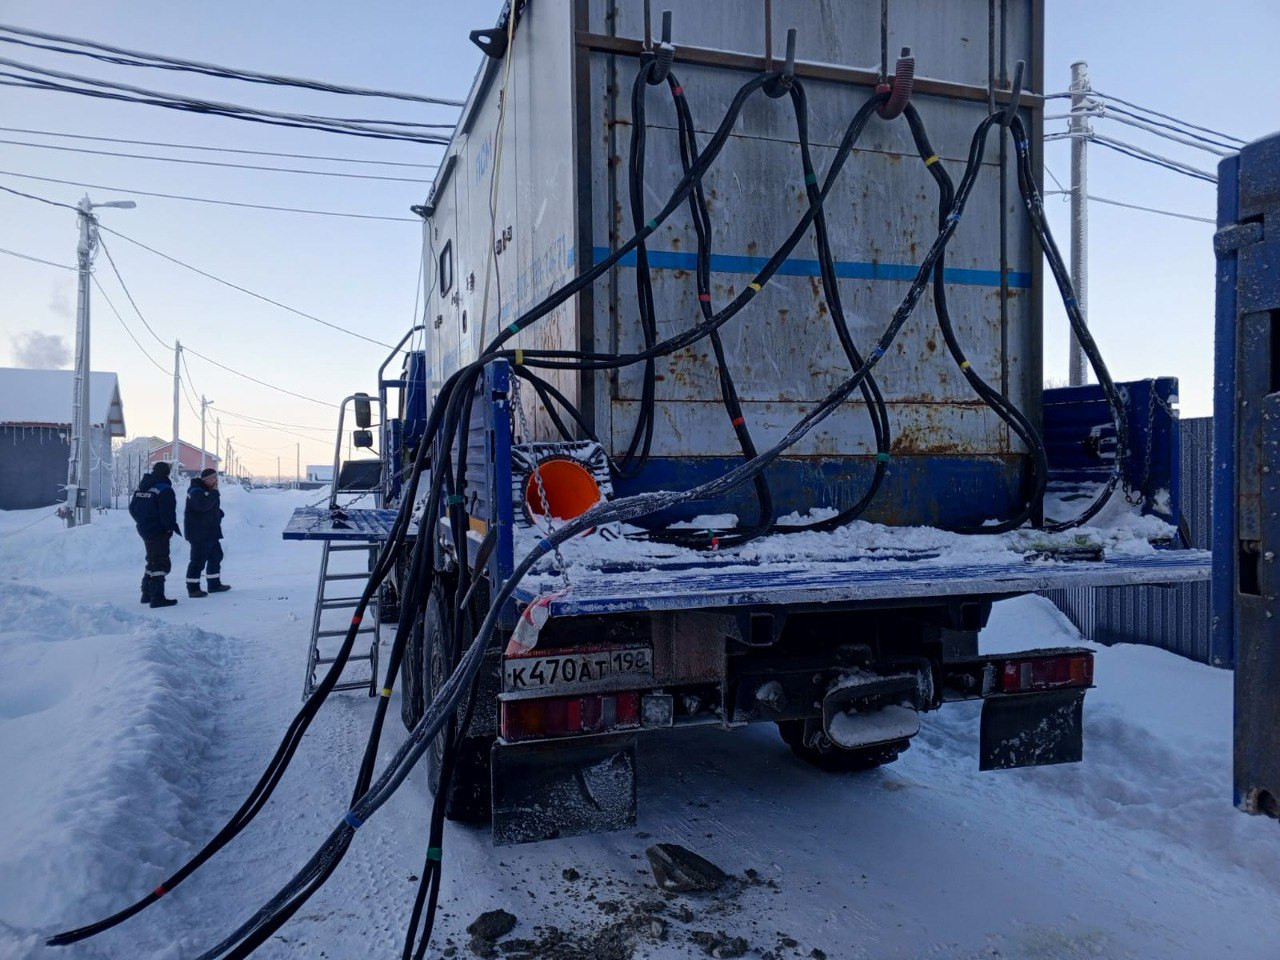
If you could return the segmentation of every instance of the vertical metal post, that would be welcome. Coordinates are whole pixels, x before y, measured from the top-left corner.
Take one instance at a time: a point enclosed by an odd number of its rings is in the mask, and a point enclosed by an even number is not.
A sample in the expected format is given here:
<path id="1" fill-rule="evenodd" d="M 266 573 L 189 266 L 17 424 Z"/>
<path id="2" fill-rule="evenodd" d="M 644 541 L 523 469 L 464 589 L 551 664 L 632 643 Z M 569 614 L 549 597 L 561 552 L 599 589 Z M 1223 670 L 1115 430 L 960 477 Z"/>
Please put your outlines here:
<path id="1" fill-rule="evenodd" d="M 215 450 L 215 455 L 220 461 L 222 458 L 222 452 L 220 444 L 220 418 L 215 418 L 215 440 L 214 444 Z M 225 472 L 226 467 L 225 463 L 220 462 L 221 472 Z"/>
<path id="2" fill-rule="evenodd" d="M 179 341 L 175 341 L 174 364 L 172 444 L 172 455 L 175 473 L 180 473 L 179 422 L 180 366 L 181 346 Z"/>
<path id="3" fill-rule="evenodd" d="M 72 412 L 66 495 L 66 522 L 68 527 L 90 522 L 87 482 L 88 478 L 90 350 L 89 321 L 89 290 L 92 247 L 93 243 L 91 203 L 87 195 L 78 204 L 79 241 L 77 246 L 78 290 L 75 367 L 73 378 Z M 82 489 L 84 506 L 80 506 Z"/>
<path id="4" fill-rule="evenodd" d="M 300 473 L 300 443 L 295 443 L 295 489 L 300 488 L 300 482 L 301 478 Z"/>
<path id="5" fill-rule="evenodd" d="M 1070 265 L 1072 281 L 1081 316 L 1088 323 L 1088 217 L 1087 194 L 1087 140 L 1093 134 L 1089 118 L 1084 113 L 1088 104 L 1088 96 L 1091 91 L 1087 63 L 1082 60 L 1071 64 L 1072 118 L 1070 122 L 1071 144 L 1071 180 L 1070 203 L 1071 210 Z M 1075 335 L 1073 331 L 1069 335 L 1069 384 L 1074 386 L 1086 384 L 1086 359 Z"/>
<path id="6" fill-rule="evenodd" d="M 208 403 L 204 396 L 205 395 L 201 395 L 201 453 L 200 468 L 202 472 L 206 467 L 206 410 Z"/>

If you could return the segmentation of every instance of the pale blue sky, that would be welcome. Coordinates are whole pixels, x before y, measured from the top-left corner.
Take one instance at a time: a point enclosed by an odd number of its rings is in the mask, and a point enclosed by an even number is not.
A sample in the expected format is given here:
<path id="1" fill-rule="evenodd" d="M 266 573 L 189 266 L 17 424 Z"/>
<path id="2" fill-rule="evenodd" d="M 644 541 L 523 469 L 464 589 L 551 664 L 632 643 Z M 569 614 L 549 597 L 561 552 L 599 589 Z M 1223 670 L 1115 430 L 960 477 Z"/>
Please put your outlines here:
<path id="1" fill-rule="evenodd" d="M 220 2 L 214 3 L 4 1 L 0 20 L 147 50 L 269 71 L 462 99 L 480 61 L 466 31 L 492 25 L 501 4 L 492 0 L 469 3 Z M 1048 90 L 1066 89 L 1071 60 L 1087 59 L 1096 88 L 1251 139 L 1277 127 L 1280 81 L 1269 68 L 1280 12 L 1273 3 L 1049 1 L 1046 42 Z M 315 315 L 393 341 L 412 321 L 420 241 L 416 224 L 313 217 L 139 197 L 137 210 L 102 210 L 103 222 L 159 249 Z M 1198 416 L 1210 412 L 1213 284 L 1212 226 L 1095 205 L 1092 211 L 1091 321 L 1117 379 L 1167 374 L 1181 376 L 1184 413 Z M 161 335 L 297 392 L 331 400 L 369 386 L 385 351 L 246 298 L 107 236 L 114 255 L 144 314 Z M 87 182 L 260 203 L 401 216 L 428 191 L 430 170 L 420 183 L 387 183 L 217 169 L 47 151 L 0 144 L 0 169 Z M 3 126 L 401 161 L 434 162 L 440 148 L 360 140 L 5 87 Z M 453 118 L 449 109 L 270 88 L 178 74 L 112 67 L 5 44 L 0 56 L 172 91 L 284 110 L 424 121 Z M 74 275 L 0 255 L 0 366 L 14 363 L 11 337 L 32 330 L 73 335 Z M 94 311 L 93 367 L 119 371 L 130 434 L 170 435 L 172 379 L 143 359 L 100 297 Z M 1094 194 L 1213 217 L 1214 187 L 1094 148 L 1090 188 Z M 331 426 L 332 409 L 271 392 L 188 356 L 195 388 L 226 409 L 296 424 Z M 64 263 L 74 262 L 75 219 L 73 214 L 0 193 L 0 246 Z M 223 417 L 223 432 L 233 434 L 250 469 L 274 475 L 277 454 L 291 476 L 296 437 Z M 1065 333 L 1060 311 L 1048 297 L 1045 376 L 1065 379 Z M 168 368 L 173 361 L 133 318 L 103 257 L 97 275 L 145 345 Z M 85 190 L 0 175 L 4 185 L 73 204 Z M 1214 160 L 1112 125 L 1109 133 L 1213 168 Z M 331 434 L 302 445 L 303 463 L 329 460 Z M 1066 182 L 1067 144 L 1047 147 L 1048 167 Z M 287 165 L 413 176 L 403 169 L 278 162 Z M 1049 203 L 1062 246 L 1068 239 L 1065 204 Z M 198 440 L 189 410 L 183 405 L 184 436 Z M 91 189 L 97 201 L 129 195 Z"/>

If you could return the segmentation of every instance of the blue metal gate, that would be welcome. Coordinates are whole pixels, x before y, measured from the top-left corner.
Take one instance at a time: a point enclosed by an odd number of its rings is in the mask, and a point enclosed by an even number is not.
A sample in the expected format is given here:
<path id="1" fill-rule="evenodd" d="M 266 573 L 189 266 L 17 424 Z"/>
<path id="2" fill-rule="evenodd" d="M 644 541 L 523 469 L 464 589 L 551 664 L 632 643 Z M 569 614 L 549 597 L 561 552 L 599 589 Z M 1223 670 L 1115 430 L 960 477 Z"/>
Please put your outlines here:
<path id="1" fill-rule="evenodd" d="M 1043 593 L 1065 613 L 1089 641 L 1106 644 L 1138 643 L 1156 646 L 1203 663 L 1230 668 L 1232 663 L 1214 652 L 1211 640 L 1212 616 L 1208 581 L 1180 584 L 1050 590 Z M 1180 527 L 1188 545 L 1200 549 L 1210 549 L 1213 494 L 1213 417 L 1180 420 L 1182 451 L 1180 470 Z"/>

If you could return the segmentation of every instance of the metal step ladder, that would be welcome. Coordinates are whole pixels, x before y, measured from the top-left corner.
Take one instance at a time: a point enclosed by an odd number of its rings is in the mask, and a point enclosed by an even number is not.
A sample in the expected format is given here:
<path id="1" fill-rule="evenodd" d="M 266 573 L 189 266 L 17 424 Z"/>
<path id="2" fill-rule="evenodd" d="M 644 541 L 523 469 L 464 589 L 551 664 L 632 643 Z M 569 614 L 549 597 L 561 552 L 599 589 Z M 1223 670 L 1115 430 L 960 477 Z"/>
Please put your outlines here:
<path id="1" fill-rule="evenodd" d="M 355 610 L 363 589 L 352 589 L 368 580 L 369 572 L 383 544 L 377 541 L 326 541 L 322 544 L 322 556 L 311 630 L 307 665 L 303 693 L 304 700 L 311 696 L 318 682 L 317 675 L 335 661 L 333 655 L 350 628 L 350 614 L 338 614 L 325 618 L 327 612 Z M 376 592 L 367 607 L 356 633 L 357 639 L 342 676 L 334 687 L 335 691 L 365 688 L 371 697 L 376 694 L 377 687 L 380 635 L 380 617 Z M 363 572 L 331 572 L 329 568 L 332 554 L 363 552 L 368 559 Z M 362 670 L 351 671 L 352 666 L 368 663 L 368 676 L 364 678 Z M 362 652 L 361 637 L 370 637 L 368 652 Z M 346 589 L 333 585 L 349 584 Z M 348 677 L 348 670 L 358 675 Z M 331 589 L 341 595 L 331 595 Z"/>

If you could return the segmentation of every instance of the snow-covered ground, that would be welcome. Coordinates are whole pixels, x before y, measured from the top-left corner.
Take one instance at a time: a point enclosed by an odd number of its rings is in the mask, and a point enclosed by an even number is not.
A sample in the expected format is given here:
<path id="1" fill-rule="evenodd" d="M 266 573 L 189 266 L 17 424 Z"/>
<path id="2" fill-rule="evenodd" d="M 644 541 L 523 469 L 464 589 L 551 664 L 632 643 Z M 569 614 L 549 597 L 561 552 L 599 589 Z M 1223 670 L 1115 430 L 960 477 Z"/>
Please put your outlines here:
<path id="1" fill-rule="evenodd" d="M 1146 647 L 1099 649 L 1096 690 L 1086 700 L 1086 760 L 1078 765 L 984 774 L 977 773 L 977 709 L 964 704 L 927 716 L 912 748 L 890 767 L 860 775 L 827 775 L 794 760 L 770 726 L 730 733 L 707 729 L 642 739 L 639 825 L 632 831 L 495 850 L 481 830 L 449 828 L 437 946 L 469 956 L 465 926 L 481 911 L 502 906 L 519 918 L 511 937 L 531 938 L 552 924 L 566 934 L 559 950 L 517 956 L 676 958 L 705 956 L 703 944 L 742 936 L 750 957 L 912 958 L 1280 958 L 1280 826 L 1235 812 L 1230 803 L 1231 676 Z M 185 546 L 175 549 L 177 607 L 154 612 L 136 602 L 142 551 L 125 512 L 116 510 L 70 532 L 37 510 L 0 515 L 0 958 L 181 958 L 194 956 L 245 917 L 291 873 L 344 809 L 373 704 L 361 694 L 336 695 L 324 708 L 269 807 L 231 847 L 154 908 L 96 939 L 68 948 L 44 948 L 42 936 L 115 910 L 152 888 L 216 829 L 249 790 L 298 704 L 319 549 L 278 537 L 289 512 L 316 495 L 231 489 L 225 493 L 228 594 L 195 601 L 180 596 Z M 416 775 L 364 829 L 331 883 L 258 954 L 264 957 L 395 958 L 422 861 L 428 803 L 423 777 Z M 643 854 L 655 840 L 683 843 L 741 879 L 726 895 L 661 901 Z M 1025 597 L 999 604 L 982 641 L 987 650 L 1078 642 L 1073 630 L 1046 601 Z M 665 923 L 634 939 L 612 936 L 630 904 L 653 901 Z"/>

